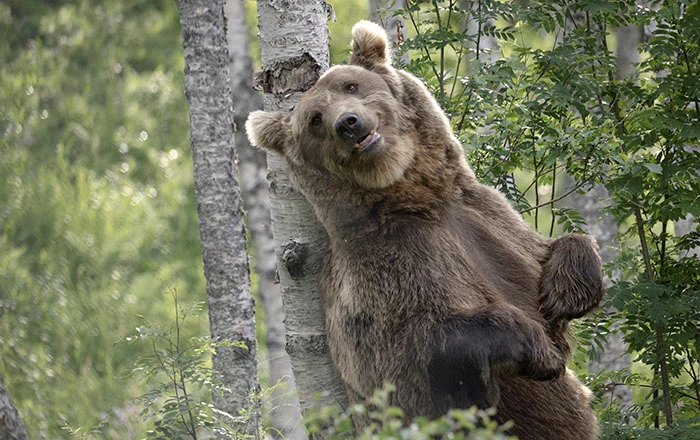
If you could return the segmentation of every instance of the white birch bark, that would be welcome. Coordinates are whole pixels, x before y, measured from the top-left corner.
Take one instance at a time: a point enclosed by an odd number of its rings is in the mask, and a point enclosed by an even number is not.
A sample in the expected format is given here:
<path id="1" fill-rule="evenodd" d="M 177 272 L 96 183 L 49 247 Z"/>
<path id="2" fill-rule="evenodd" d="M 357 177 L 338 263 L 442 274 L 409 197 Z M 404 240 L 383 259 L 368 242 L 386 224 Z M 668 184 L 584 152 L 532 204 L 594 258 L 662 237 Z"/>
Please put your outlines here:
<path id="1" fill-rule="evenodd" d="M 460 0 L 459 5 L 465 11 L 471 11 L 469 18 L 464 25 L 466 32 L 470 35 L 476 36 L 475 41 L 471 41 L 467 44 L 475 53 L 468 58 L 469 60 L 478 59 L 490 63 L 497 61 L 501 56 L 499 43 L 497 39 L 483 34 L 482 29 L 484 25 L 493 25 L 492 20 L 480 23 L 477 16 L 485 6 L 482 4 L 481 0 Z"/>
<path id="2" fill-rule="evenodd" d="M 685 218 L 674 221 L 674 232 L 676 237 L 680 237 L 692 232 L 697 231 L 699 227 L 699 223 L 697 218 L 690 214 L 687 214 Z M 700 247 L 696 247 L 689 250 L 687 256 L 694 256 L 700 258 Z M 690 145 L 686 145 L 685 150 L 697 152 L 700 151 L 700 147 Z M 699 177 L 700 179 L 700 170 L 695 170 Z"/>
<path id="3" fill-rule="evenodd" d="M 699 226 L 697 218 L 690 214 L 687 214 L 685 218 L 674 221 L 674 232 L 676 237 L 680 237 L 694 231 L 697 231 Z M 691 256 L 700 257 L 700 247 L 696 247 L 689 250 L 687 256 Z M 689 151 L 700 151 L 700 147 L 689 145 L 684 148 Z M 699 178 L 700 176 L 700 170 L 696 170 Z"/>
<path id="4" fill-rule="evenodd" d="M 343 387 L 331 360 L 326 341 L 323 312 L 318 291 L 318 279 L 327 239 L 309 204 L 289 181 L 286 163 L 282 157 L 268 154 L 271 208 L 279 275 L 283 298 L 288 352 L 290 356 L 302 410 L 319 405 L 347 404 Z M 257 4 L 263 69 L 261 80 L 264 91 L 264 106 L 267 111 L 290 112 L 303 92 L 312 86 L 329 65 L 327 15 L 326 2 L 321 0 L 259 0 Z"/>
<path id="5" fill-rule="evenodd" d="M 679 237 L 698 230 L 698 222 L 696 218 L 689 213 L 685 218 L 674 222 L 674 226 L 675 236 Z M 696 247 L 688 251 L 688 256 L 700 257 L 700 247 Z"/>
<path id="6" fill-rule="evenodd" d="M 269 194 L 267 182 L 267 162 L 265 152 L 251 147 L 243 130 L 248 114 L 263 107 L 261 95 L 253 89 L 253 67 L 249 52 L 248 31 L 243 0 L 227 0 L 225 8 L 228 26 L 229 66 L 234 107 L 235 143 L 239 156 L 239 172 L 247 225 L 252 243 L 255 268 L 258 278 L 258 297 L 261 302 L 265 320 L 267 357 L 260 360 L 261 367 L 268 371 L 270 384 L 273 388 L 269 398 L 271 433 L 277 438 L 298 440 L 306 437 L 301 420 L 301 415 L 289 358 L 285 350 L 284 312 L 279 284 L 276 280 L 277 267 L 271 223 Z"/>
<path id="7" fill-rule="evenodd" d="M 608 204 L 610 197 L 608 191 L 601 185 L 597 185 L 582 196 L 574 195 L 568 199 L 570 205 L 576 209 L 584 218 L 588 226 L 588 232 L 597 240 L 602 261 L 606 263 L 618 258 L 615 246 L 617 235 L 617 225 L 613 217 L 609 215 L 601 215 L 600 209 Z M 612 329 L 601 349 L 596 350 L 596 358 L 590 361 L 589 366 L 591 373 L 597 373 L 604 370 L 611 371 L 625 369 L 631 369 L 631 356 L 627 352 L 627 346 L 617 325 Z M 633 26 L 628 26 L 616 29 L 617 38 L 616 63 L 616 76 L 621 79 L 630 74 L 634 69 L 634 65 L 638 60 L 638 47 L 640 42 L 641 30 Z M 607 393 L 609 398 L 618 401 L 623 411 L 628 411 L 632 403 L 632 394 L 630 386 L 616 385 Z M 612 280 L 605 279 L 606 287 L 611 285 Z"/>
<path id="8" fill-rule="evenodd" d="M 369 0 L 370 20 L 381 25 L 386 31 L 392 48 L 393 64 L 399 66 L 406 65 L 409 61 L 409 53 L 407 50 L 399 56 L 399 47 L 407 37 L 405 30 L 405 18 L 401 15 L 397 14 L 398 11 L 406 8 L 405 0 Z"/>
<path id="9" fill-rule="evenodd" d="M 16 408 L 5 387 L 2 377 L 0 375 L 0 440 L 24 440 L 28 439 L 24 425 Z"/>
<path id="10" fill-rule="evenodd" d="M 616 29 L 617 44 L 616 51 L 616 64 L 617 70 L 616 75 L 618 79 L 622 79 L 626 77 L 635 70 L 635 64 L 639 62 L 639 54 L 638 50 L 642 37 L 643 29 L 636 25 L 628 25 Z"/>
<path id="11" fill-rule="evenodd" d="M 566 204 L 575 209 L 584 217 L 588 226 L 588 233 L 595 238 L 598 243 L 600 255 L 604 265 L 618 257 L 615 247 L 617 236 L 617 223 L 611 215 L 602 214 L 600 209 L 610 203 L 608 191 L 601 185 L 595 185 L 589 191 L 582 195 L 575 194 L 566 199 Z M 601 348 L 596 350 L 596 357 L 589 362 L 589 371 L 594 374 L 605 370 L 612 371 L 626 369 L 631 369 L 631 356 L 627 352 L 627 345 L 623 339 L 623 335 L 618 329 L 619 325 L 614 325 Z M 608 401 L 616 400 L 624 411 L 630 410 L 632 402 L 632 392 L 630 387 L 625 385 L 614 385 L 606 393 Z M 612 281 L 606 277 L 605 282 L 606 288 L 610 286 Z"/>
<path id="12" fill-rule="evenodd" d="M 254 305 L 250 289 L 246 242 L 236 164 L 232 102 L 229 83 L 228 57 L 223 0 L 177 0 L 182 32 L 185 61 L 185 90 L 189 104 L 191 140 L 193 157 L 195 196 L 197 206 L 212 337 L 220 340 L 243 341 L 248 349 L 221 347 L 213 358 L 213 368 L 219 373 L 225 388 L 223 395 L 213 394 L 214 408 L 237 417 L 242 410 L 249 410 L 250 420 L 233 424 L 238 431 L 257 436 L 259 412 L 250 395 L 258 391 Z"/>

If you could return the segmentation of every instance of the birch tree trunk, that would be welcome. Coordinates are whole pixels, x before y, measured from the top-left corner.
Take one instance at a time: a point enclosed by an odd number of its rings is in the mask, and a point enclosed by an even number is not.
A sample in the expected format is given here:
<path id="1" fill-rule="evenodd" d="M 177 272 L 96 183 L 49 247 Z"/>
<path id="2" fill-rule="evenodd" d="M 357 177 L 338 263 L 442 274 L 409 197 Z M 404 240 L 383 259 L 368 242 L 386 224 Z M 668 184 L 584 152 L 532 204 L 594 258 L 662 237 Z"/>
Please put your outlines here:
<path id="1" fill-rule="evenodd" d="M 634 71 L 636 63 L 640 62 L 638 49 L 642 39 L 643 29 L 636 25 L 628 25 L 616 29 L 617 44 L 616 53 L 616 75 L 619 80 L 625 78 Z"/>
<path id="2" fill-rule="evenodd" d="M 409 52 L 406 51 L 398 57 L 399 47 L 407 37 L 405 33 L 405 20 L 403 16 L 397 14 L 397 11 L 407 8 L 405 0 L 369 0 L 370 20 L 381 25 L 386 31 L 392 48 L 393 64 L 400 66 L 408 64 L 409 60 Z"/>
<path id="3" fill-rule="evenodd" d="M 582 215 L 588 226 L 588 232 L 598 243 L 600 255 L 604 265 L 618 257 L 615 247 L 617 236 L 617 223 L 611 215 L 601 214 L 600 208 L 609 205 L 609 193 L 603 185 L 596 185 L 583 195 L 574 194 L 566 199 L 565 204 L 575 209 Z M 631 369 L 631 356 L 627 352 L 627 345 L 623 339 L 624 335 L 619 330 L 619 325 L 614 325 L 607 337 L 605 342 L 596 352 L 596 358 L 589 362 L 589 371 L 594 374 L 604 370 L 611 371 L 625 369 Z M 617 400 L 624 411 L 630 410 L 632 402 L 632 392 L 630 387 L 625 385 L 614 385 L 607 393 L 607 401 Z M 612 281 L 606 277 L 604 281 L 606 288 L 610 286 Z M 607 310 L 612 313 L 615 310 Z"/>
<path id="4" fill-rule="evenodd" d="M 470 11 L 469 19 L 464 24 L 464 28 L 468 34 L 477 36 L 475 41 L 469 41 L 468 46 L 473 50 L 473 54 L 469 58 L 470 60 L 477 59 L 487 62 L 494 62 L 501 57 L 499 42 L 496 38 L 490 36 L 484 35 L 483 29 L 485 25 L 489 25 L 493 26 L 492 20 L 484 21 L 481 17 L 483 6 L 481 0 L 459 0 L 459 4 L 462 9 L 466 11 Z M 469 69 L 469 63 L 464 67 Z"/>
<path id="5" fill-rule="evenodd" d="M 609 204 L 609 192 L 601 185 L 595 185 L 589 191 L 582 195 L 575 194 L 567 199 L 567 204 L 577 210 L 584 218 L 588 226 L 588 231 L 598 242 L 600 255 L 604 265 L 618 257 L 615 247 L 617 236 L 617 223 L 611 215 L 601 215 L 601 208 Z M 597 373 L 604 370 L 612 371 L 631 368 L 631 356 L 627 352 L 627 345 L 623 339 L 623 335 L 618 329 L 620 325 L 615 325 L 601 348 L 596 350 L 596 358 L 590 361 L 589 366 L 591 373 Z M 638 61 L 639 29 L 633 26 L 628 26 L 616 29 L 617 40 L 616 61 L 616 75 L 620 80 L 630 74 L 634 69 L 634 64 Z M 613 398 L 618 401 L 623 411 L 628 411 L 632 403 L 632 394 L 630 386 L 618 385 L 611 388 L 607 394 L 610 402 Z M 611 286 L 612 280 L 605 278 L 606 287 Z M 569 26 L 573 29 L 573 23 Z"/>
<path id="6" fill-rule="evenodd" d="M 221 347 L 213 358 L 213 368 L 220 374 L 225 390 L 224 395 L 213 394 L 214 408 L 236 417 L 244 409 L 250 410 L 250 420 L 234 425 L 238 431 L 257 436 L 259 414 L 249 396 L 258 391 L 254 305 L 250 290 L 249 273 L 243 215 L 237 175 L 232 100 L 229 85 L 228 59 L 223 0 L 177 0 L 182 31 L 185 60 L 185 90 L 189 104 L 191 140 L 193 157 L 195 196 L 197 205 L 212 338 L 220 340 L 243 341 L 248 349 Z"/>
<path id="7" fill-rule="evenodd" d="M 674 234 L 677 238 L 698 230 L 699 226 L 698 219 L 691 214 L 687 214 L 685 218 L 674 221 Z M 689 250 L 688 252 L 688 256 L 700 257 L 700 246 Z M 686 145 L 686 150 L 698 152 L 700 149 L 698 146 Z M 700 170 L 695 170 L 699 178 L 700 176 Z"/>
<path id="8" fill-rule="evenodd" d="M 0 375 L 0 440 L 24 440 L 28 439 L 24 425 L 16 408 L 5 387 L 2 377 Z"/>
<path id="9" fill-rule="evenodd" d="M 249 113 L 263 107 L 262 96 L 253 89 L 253 67 L 249 52 L 248 31 L 243 0 L 227 0 L 225 12 L 227 18 L 230 80 L 234 107 L 235 143 L 239 156 L 240 181 L 246 215 L 246 221 L 253 247 L 255 270 L 258 276 L 258 297 L 261 301 L 265 319 L 267 358 L 260 362 L 262 368 L 267 368 L 270 384 L 274 387 L 269 400 L 272 434 L 279 438 L 298 440 L 306 437 L 303 426 L 289 358 L 285 350 L 284 312 L 279 284 L 276 280 L 277 267 L 271 223 L 269 193 L 266 179 L 267 171 L 266 153 L 250 146 L 243 129 Z"/>
<path id="10" fill-rule="evenodd" d="M 290 356 L 302 410 L 319 405 L 346 404 L 345 392 L 331 360 L 326 341 L 323 312 L 318 291 L 318 280 L 327 238 L 308 203 L 289 181 L 286 163 L 282 157 L 268 154 L 268 160 L 272 221 L 284 307 L 287 344 L 287 351 Z M 324 0 L 259 0 L 257 4 L 263 71 L 261 77 L 264 92 L 264 106 L 267 111 L 290 112 L 302 94 L 312 86 L 329 65 L 327 15 L 327 6 Z"/>

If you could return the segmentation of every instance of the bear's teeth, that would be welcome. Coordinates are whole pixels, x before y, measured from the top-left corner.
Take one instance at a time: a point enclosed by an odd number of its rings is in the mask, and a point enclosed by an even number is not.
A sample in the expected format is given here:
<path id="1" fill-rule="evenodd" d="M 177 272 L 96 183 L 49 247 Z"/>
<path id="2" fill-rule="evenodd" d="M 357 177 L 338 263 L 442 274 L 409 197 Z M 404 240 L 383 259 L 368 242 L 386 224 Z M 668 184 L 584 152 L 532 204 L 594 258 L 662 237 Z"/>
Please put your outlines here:
<path id="1" fill-rule="evenodd" d="M 355 145 L 355 148 L 360 152 L 365 150 L 380 138 L 381 136 L 373 130 L 372 130 Z"/>
<path id="2" fill-rule="evenodd" d="M 374 131 L 370 131 L 368 134 L 359 139 L 357 143 L 356 142 L 356 147 L 358 148 L 362 147 L 365 142 L 369 139 L 371 138 L 371 137 L 374 133 Z"/>

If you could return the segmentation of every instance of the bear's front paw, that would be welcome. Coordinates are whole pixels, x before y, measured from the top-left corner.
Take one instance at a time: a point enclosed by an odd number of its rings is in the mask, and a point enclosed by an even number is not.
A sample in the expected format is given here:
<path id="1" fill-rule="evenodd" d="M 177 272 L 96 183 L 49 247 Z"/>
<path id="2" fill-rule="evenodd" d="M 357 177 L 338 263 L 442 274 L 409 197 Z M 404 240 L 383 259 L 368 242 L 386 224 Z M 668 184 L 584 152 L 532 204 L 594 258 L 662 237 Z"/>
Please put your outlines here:
<path id="1" fill-rule="evenodd" d="M 538 362 L 528 365 L 521 371 L 521 375 L 539 381 L 547 381 L 556 379 L 562 377 L 566 371 L 566 367 L 565 363 L 559 364 L 544 365 Z"/>
<path id="2" fill-rule="evenodd" d="M 500 390 L 492 369 L 485 358 L 471 358 L 455 357 L 448 353 L 435 355 L 429 365 L 429 375 L 433 403 L 442 413 L 452 408 L 462 408 L 466 409 L 475 406 L 480 409 L 484 409 L 497 406 L 500 399 Z"/>
<path id="3" fill-rule="evenodd" d="M 529 347 L 524 350 L 518 366 L 518 374 L 535 380 L 546 381 L 556 379 L 564 375 L 566 370 L 566 362 L 567 358 L 566 353 L 551 343 L 546 339 L 540 339 L 539 343 Z"/>

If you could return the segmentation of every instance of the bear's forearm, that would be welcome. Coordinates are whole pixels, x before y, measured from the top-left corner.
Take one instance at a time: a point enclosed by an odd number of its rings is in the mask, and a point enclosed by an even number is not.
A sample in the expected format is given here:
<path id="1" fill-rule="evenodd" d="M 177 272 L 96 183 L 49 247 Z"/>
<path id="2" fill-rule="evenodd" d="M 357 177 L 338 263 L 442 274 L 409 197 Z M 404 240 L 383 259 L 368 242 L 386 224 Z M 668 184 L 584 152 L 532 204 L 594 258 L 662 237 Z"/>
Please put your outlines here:
<path id="1" fill-rule="evenodd" d="M 449 394 L 462 407 L 476 405 L 483 408 L 496 405 L 499 393 L 496 378 L 500 375 L 519 375 L 538 380 L 550 380 L 562 375 L 566 365 L 566 355 L 553 343 L 540 324 L 530 319 L 518 309 L 507 304 L 495 305 L 491 304 L 470 313 L 452 317 L 440 323 L 433 331 L 433 352 L 429 368 L 432 390 L 439 395 Z"/>

